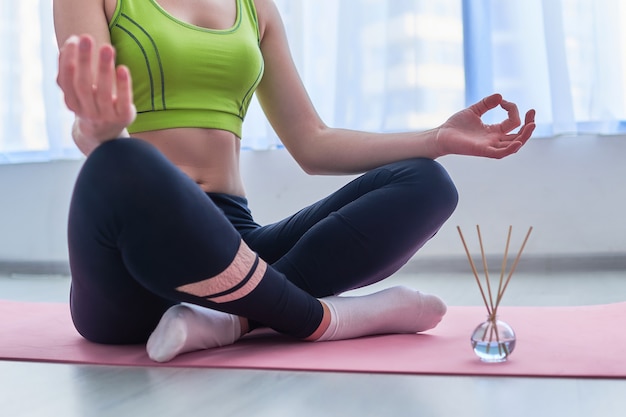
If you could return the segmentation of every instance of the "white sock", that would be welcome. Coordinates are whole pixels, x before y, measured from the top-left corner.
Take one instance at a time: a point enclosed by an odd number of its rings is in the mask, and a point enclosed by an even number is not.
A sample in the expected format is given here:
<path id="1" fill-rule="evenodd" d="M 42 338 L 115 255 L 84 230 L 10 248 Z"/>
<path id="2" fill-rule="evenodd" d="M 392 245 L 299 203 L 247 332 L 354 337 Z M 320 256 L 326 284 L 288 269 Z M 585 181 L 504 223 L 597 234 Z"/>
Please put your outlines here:
<path id="1" fill-rule="evenodd" d="M 447 309 L 445 303 L 439 298 L 433 295 L 424 294 L 406 287 L 399 286 L 386 289 L 369 295 L 353 297 L 328 297 L 320 299 L 329 307 L 331 314 L 331 319 L 329 327 L 319 339 L 319 341 L 348 339 L 371 335 L 384 334 L 411 333 L 422 332 L 434 328 L 441 320 Z"/>
<path id="2" fill-rule="evenodd" d="M 241 337 L 241 325 L 238 316 L 185 303 L 170 307 L 164 314 L 156 328 L 151 335 L 146 345 L 148 356 L 156 362 L 166 362 L 183 353 L 228 345 L 233 343 Z"/>

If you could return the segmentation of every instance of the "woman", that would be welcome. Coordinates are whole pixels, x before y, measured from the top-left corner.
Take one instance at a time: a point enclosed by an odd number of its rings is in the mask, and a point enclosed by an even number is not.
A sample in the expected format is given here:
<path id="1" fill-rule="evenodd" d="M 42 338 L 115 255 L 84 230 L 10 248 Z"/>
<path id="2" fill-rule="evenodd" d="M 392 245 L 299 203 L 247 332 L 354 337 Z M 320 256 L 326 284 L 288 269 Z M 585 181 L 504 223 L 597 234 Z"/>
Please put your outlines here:
<path id="1" fill-rule="evenodd" d="M 87 159 L 77 179 L 70 210 L 68 236 L 72 277 L 71 310 L 75 326 L 84 337 L 98 343 L 146 343 L 149 356 L 164 362 L 183 352 L 230 344 L 255 327 L 266 326 L 293 337 L 312 341 L 335 340 L 384 333 L 415 333 L 435 327 L 445 313 L 445 304 L 437 297 L 399 286 L 361 297 L 337 297 L 342 292 L 382 280 L 396 271 L 439 229 L 457 205 L 456 189 L 436 159 L 446 153 L 501 158 L 520 150 L 534 130 L 534 111 L 529 111 L 519 133 L 510 133 L 521 124 L 517 107 L 496 94 L 452 116 L 444 125 L 430 131 L 384 134 L 330 128 L 321 121 L 309 99 L 292 62 L 279 12 L 270 0 L 54 0 L 55 27 L 60 48 L 58 81 L 69 109 L 75 113 L 74 140 Z M 239 169 L 241 124 L 253 92 L 287 150 L 308 174 L 364 174 L 327 198 L 278 223 L 262 227 L 250 215 Z M 497 125 L 483 125 L 480 116 L 499 105 L 508 112 L 508 118 Z"/>

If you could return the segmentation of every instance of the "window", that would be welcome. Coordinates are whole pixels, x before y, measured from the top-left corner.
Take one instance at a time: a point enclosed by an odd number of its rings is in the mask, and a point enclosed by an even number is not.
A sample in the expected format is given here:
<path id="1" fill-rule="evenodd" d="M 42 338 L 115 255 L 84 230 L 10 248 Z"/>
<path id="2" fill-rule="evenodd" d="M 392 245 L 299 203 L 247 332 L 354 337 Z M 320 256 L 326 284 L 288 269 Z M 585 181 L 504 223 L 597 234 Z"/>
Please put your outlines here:
<path id="1" fill-rule="evenodd" d="M 17 162 L 37 160 L 46 160 L 79 155 L 78 151 L 74 148 L 70 135 L 71 116 L 66 109 L 55 80 L 56 74 L 57 49 L 53 31 L 51 0 L 21 0 L 19 1 L 3 1 L 0 7 L 0 98 L 0 162 Z"/>
<path id="2" fill-rule="evenodd" d="M 464 107 L 463 36 L 461 1 L 456 0 L 439 0 L 435 2 L 424 0 L 277 0 L 278 5 L 286 25 L 293 56 L 312 100 L 323 119 L 329 125 L 362 130 L 389 131 L 431 128 L 443 122 L 451 113 Z M 268 130 L 264 125 L 256 107 L 243 130 L 245 138 L 264 139 L 256 136 L 259 132 L 265 136 Z M 276 147 L 279 141 L 274 137 L 271 143 Z"/>
<path id="3" fill-rule="evenodd" d="M 468 102 L 497 90 L 524 108 L 536 108 L 538 125 L 536 136 L 585 133 L 610 134 L 626 132 L 626 31 L 623 24 L 626 18 L 626 0 L 557 0 L 553 1 L 529 0 L 522 2 L 505 2 L 494 0 L 463 0 Z"/>
<path id="4" fill-rule="evenodd" d="M 538 136 L 585 133 L 626 133 L 626 25 L 626 0 L 570 0 L 507 2 L 494 0 L 275 0 L 283 16 L 295 61 L 312 100 L 323 119 L 330 125 L 363 130 L 388 131 L 431 128 L 443 122 L 449 115 L 484 96 L 496 91 L 519 104 L 521 110 L 537 108 Z M 71 114 L 67 111 L 56 83 L 57 51 L 53 30 L 51 0 L 3 1 L 0 7 L 0 117 L 0 163 L 80 157 L 70 137 Z M 254 101 L 244 124 L 244 147 L 251 149 L 270 149 L 281 145 Z"/>

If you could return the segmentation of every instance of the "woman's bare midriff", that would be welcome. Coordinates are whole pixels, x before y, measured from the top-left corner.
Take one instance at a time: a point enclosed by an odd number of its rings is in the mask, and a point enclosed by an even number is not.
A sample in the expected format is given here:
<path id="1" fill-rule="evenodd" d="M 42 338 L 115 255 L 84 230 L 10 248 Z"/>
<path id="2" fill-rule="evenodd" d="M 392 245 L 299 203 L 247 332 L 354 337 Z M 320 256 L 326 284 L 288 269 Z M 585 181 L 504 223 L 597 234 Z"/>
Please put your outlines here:
<path id="1" fill-rule="evenodd" d="M 240 196 L 245 196 L 245 191 L 239 170 L 240 139 L 233 133 L 221 130 L 197 128 L 176 128 L 130 134 L 132 137 L 144 140 L 154 145 L 175 165 L 185 173 L 193 180 L 206 192 L 217 192 Z"/>
<path id="2" fill-rule="evenodd" d="M 221 130 L 197 128 L 176 128 L 163 130 L 135 133 L 130 136 L 147 141 L 154 145 L 173 163 L 189 176 L 206 192 L 218 192 L 241 196 L 246 196 L 239 169 L 240 139 L 233 133 Z M 181 20 L 197 26 L 214 29 L 225 29 L 231 27 L 236 18 L 236 3 L 232 0 L 208 0 L 184 2 L 173 0 L 157 0 L 158 4 L 170 14 Z M 112 19 L 118 0 L 102 0 L 108 23 Z"/>

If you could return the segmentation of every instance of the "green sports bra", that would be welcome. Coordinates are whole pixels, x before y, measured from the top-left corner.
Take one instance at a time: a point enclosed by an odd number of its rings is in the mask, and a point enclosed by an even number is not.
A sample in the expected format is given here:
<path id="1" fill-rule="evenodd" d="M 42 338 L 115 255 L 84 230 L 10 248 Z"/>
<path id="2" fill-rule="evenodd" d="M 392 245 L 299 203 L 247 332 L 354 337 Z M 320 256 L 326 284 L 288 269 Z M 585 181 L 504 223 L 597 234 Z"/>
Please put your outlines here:
<path id="1" fill-rule="evenodd" d="M 186 23 L 170 15 L 153 0 L 118 0 L 114 15 L 109 25 L 111 40 L 117 54 L 117 64 L 123 64 L 129 67 L 133 80 L 133 91 L 137 115 L 136 120 L 127 128 L 130 133 L 179 127 L 211 128 L 231 131 L 241 138 L 243 120 L 253 94 L 263 75 L 264 64 L 259 45 L 260 41 L 257 17 L 253 0 L 236 0 L 237 16 L 233 27 L 223 30 L 206 29 Z"/>

